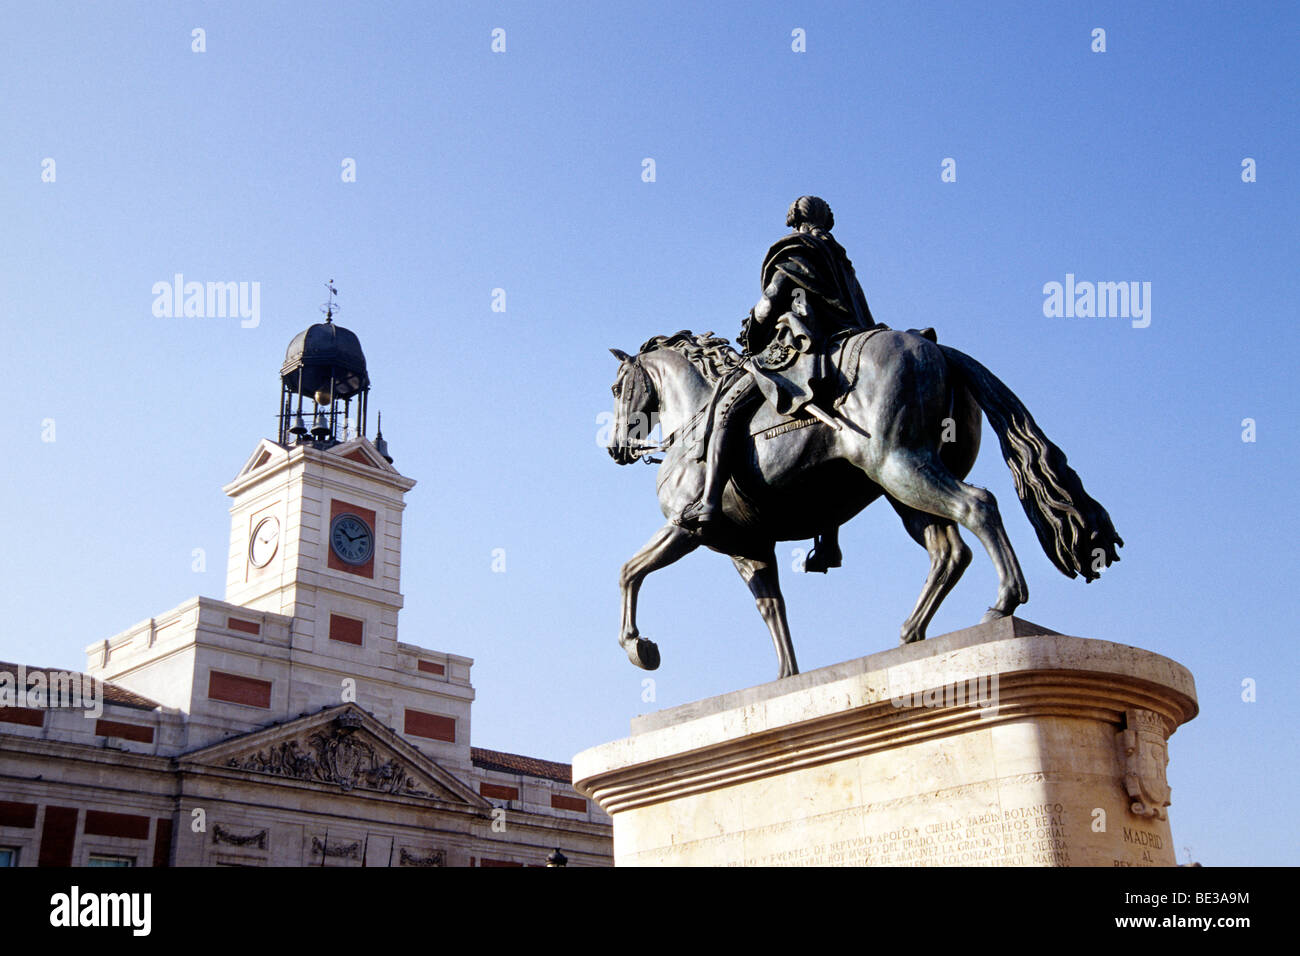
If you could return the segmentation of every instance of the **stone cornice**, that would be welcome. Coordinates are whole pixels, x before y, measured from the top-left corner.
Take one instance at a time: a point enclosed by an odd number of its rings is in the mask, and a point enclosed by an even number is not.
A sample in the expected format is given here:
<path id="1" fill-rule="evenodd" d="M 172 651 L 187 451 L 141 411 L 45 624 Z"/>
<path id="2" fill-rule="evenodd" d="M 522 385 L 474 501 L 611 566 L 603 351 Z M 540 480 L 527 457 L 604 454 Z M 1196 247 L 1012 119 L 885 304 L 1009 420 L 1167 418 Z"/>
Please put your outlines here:
<path id="1" fill-rule="evenodd" d="M 579 753 L 574 760 L 575 788 L 612 813 L 767 776 L 778 770 L 791 771 L 990 726 L 1046 716 L 1101 721 L 1122 730 L 1129 709 L 1146 710 L 1161 716 L 1167 736 L 1198 712 L 1190 674 L 1175 662 L 1136 648 L 1041 632 L 1016 636 L 1015 624 L 1007 625 L 1000 640 L 972 641 L 967 631 L 932 639 L 925 655 L 905 647 L 709 701 L 683 711 L 675 723 L 671 714 L 651 715 L 650 726 L 633 737 Z M 982 679 L 989 702 L 955 699 L 958 685 L 965 693 Z"/>
<path id="2" fill-rule="evenodd" d="M 149 772 L 167 772 L 171 766 L 171 757 L 151 755 L 77 742 L 27 736 L 0 732 L 0 753 L 9 750 L 20 753 L 27 757 L 44 757 L 62 761 L 76 761 L 82 763 Z"/>
<path id="3" fill-rule="evenodd" d="M 234 497 L 252 485 L 261 483 L 283 471 L 300 466 L 304 473 L 299 480 L 306 480 L 309 472 L 312 483 L 319 483 L 324 479 L 321 474 L 310 470 L 313 466 L 338 470 L 343 473 L 390 488 L 397 493 L 393 497 L 393 507 L 401 509 L 401 495 L 415 486 L 416 480 L 402 475 L 393 468 L 355 462 L 336 452 L 342 449 L 355 448 L 365 443 L 368 449 L 373 448 L 367 439 L 355 439 L 334 448 L 322 450 L 306 445 L 297 445 L 286 448 L 264 438 L 258 445 L 246 466 L 236 478 L 221 489 L 227 496 Z M 270 451 L 272 457 L 264 466 L 257 468 L 250 467 L 262 450 Z M 293 481 L 295 476 L 282 476 L 281 481 Z"/>
<path id="4" fill-rule="evenodd" d="M 293 618 L 271 611 L 252 608 L 215 598 L 199 595 L 190 598 L 178 605 L 153 617 L 144 619 L 136 624 L 105 639 L 98 640 L 84 647 L 87 655 L 102 650 L 106 643 L 109 648 L 144 634 L 155 633 L 175 623 L 184 623 L 188 614 L 195 611 L 210 610 L 222 612 L 229 616 L 258 619 L 260 623 L 276 625 L 287 629 L 292 627 Z M 196 627 L 205 626 L 200 622 L 195 621 Z"/>

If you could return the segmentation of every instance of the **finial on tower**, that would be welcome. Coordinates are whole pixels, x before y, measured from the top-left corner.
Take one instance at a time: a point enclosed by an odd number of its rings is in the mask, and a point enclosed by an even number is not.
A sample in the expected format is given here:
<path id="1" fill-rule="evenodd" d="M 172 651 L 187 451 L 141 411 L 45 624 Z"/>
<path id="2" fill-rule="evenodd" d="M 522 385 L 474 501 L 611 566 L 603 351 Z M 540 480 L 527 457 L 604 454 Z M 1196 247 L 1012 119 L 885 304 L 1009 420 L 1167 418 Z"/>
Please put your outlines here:
<path id="1" fill-rule="evenodd" d="M 341 309 L 334 301 L 334 296 L 337 295 L 337 290 L 333 284 L 332 278 L 327 281 L 326 285 L 330 295 L 329 301 L 320 307 L 326 316 L 325 320 L 327 324 L 332 322 L 332 315 Z"/>
<path id="2" fill-rule="evenodd" d="M 376 450 L 389 464 L 393 464 L 393 457 L 389 454 L 387 443 L 384 439 L 382 433 L 382 410 L 377 415 L 377 429 L 374 444 Z"/>

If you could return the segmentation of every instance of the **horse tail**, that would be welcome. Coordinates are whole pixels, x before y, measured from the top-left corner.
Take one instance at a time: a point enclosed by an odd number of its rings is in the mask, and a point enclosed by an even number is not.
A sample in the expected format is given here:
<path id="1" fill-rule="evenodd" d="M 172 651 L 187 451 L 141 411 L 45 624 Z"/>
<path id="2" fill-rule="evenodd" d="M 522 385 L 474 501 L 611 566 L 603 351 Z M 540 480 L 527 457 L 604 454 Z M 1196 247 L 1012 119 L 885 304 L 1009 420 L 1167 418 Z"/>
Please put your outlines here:
<path id="1" fill-rule="evenodd" d="M 951 369 L 957 372 L 984 412 L 998 438 L 1018 496 L 1046 554 L 1063 574 L 1071 578 L 1081 575 L 1089 582 L 1101 576 L 1097 558 L 1102 557 L 1105 567 L 1120 559 L 1116 550 L 1123 545 L 1106 510 L 1086 492 L 1077 473 L 1069 466 L 1065 453 L 1042 432 L 1025 406 L 1004 383 L 976 360 L 955 348 L 939 345 Z"/>

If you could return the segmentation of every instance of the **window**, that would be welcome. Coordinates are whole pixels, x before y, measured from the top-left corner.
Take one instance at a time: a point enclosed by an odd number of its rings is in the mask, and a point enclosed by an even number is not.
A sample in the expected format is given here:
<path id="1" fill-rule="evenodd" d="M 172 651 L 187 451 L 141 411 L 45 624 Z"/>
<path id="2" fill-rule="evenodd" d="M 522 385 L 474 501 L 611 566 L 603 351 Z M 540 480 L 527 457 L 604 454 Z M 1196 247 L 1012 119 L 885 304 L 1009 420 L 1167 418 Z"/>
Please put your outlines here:
<path id="1" fill-rule="evenodd" d="M 18 849 L 11 847 L 0 847 L 0 868 L 12 867 L 16 867 L 18 863 Z"/>
<path id="2" fill-rule="evenodd" d="M 91 855 L 88 860 L 87 866 L 94 867 L 132 867 L 136 864 L 133 857 L 100 855 Z"/>

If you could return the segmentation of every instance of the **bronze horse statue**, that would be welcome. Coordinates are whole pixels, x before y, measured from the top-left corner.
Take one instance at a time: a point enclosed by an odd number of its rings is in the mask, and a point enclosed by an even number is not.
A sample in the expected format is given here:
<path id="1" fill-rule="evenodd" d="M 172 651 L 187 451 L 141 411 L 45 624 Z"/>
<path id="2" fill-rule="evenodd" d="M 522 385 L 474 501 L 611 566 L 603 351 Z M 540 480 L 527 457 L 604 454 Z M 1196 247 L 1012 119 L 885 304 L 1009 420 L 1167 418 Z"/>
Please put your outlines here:
<path id="1" fill-rule="evenodd" d="M 775 542 L 810 538 L 850 519 L 882 495 L 898 513 L 911 537 L 927 550 L 932 564 L 916 605 L 900 629 L 902 644 L 923 640 L 932 617 L 969 564 L 971 555 L 957 528 L 967 527 L 986 548 L 1000 579 L 997 595 L 984 621 L 1008 616 L 1029 597 L 1026 583 L 991 492 L 964 482 L 979 452 L 981 409 L 997 435 L 1022 505 L 1048 557 L 1063 574 L 1091 581 L 1113 562 L 1122 543 L 1105 509 L 1087 494 L 1063 452 L 1046 437 L 1013 392 L 972 357 L 920 334 L 881 327 L 853 335 L 839 345 L 840 392 L 833 427 L 820 416 L 783 417 L 767 402 L 755 409 L 749 422 L 750 441 L 736 443 L 722 500 L 723 519 L 693 530 L 675 523 L 685 507 L 700 497 L 705 472 L 696 451 L 712 394 L 742 360 L 725 339 L 685 332 L 651 338 L 635 356 L 611 349 L 620 364 L 614 388 L 615 409 L 609 453 L 620 464 L 630 464 L 654 451 L 664 453 L 657 483 L 660 506 L 668 521 L 621 570 L 622 620 L 619 641 L 634 665 L 652 671 L 661 663 L 657 644 L 639 635 L 636 623 L 637 595 L 644 577 L 703 546 L 730 556 L 752 593 L 775 644 L 781 678 L 798 673 L 778 577 Z M 656 416 L 664 438 L 655 445 L 645 441 Z"/>

